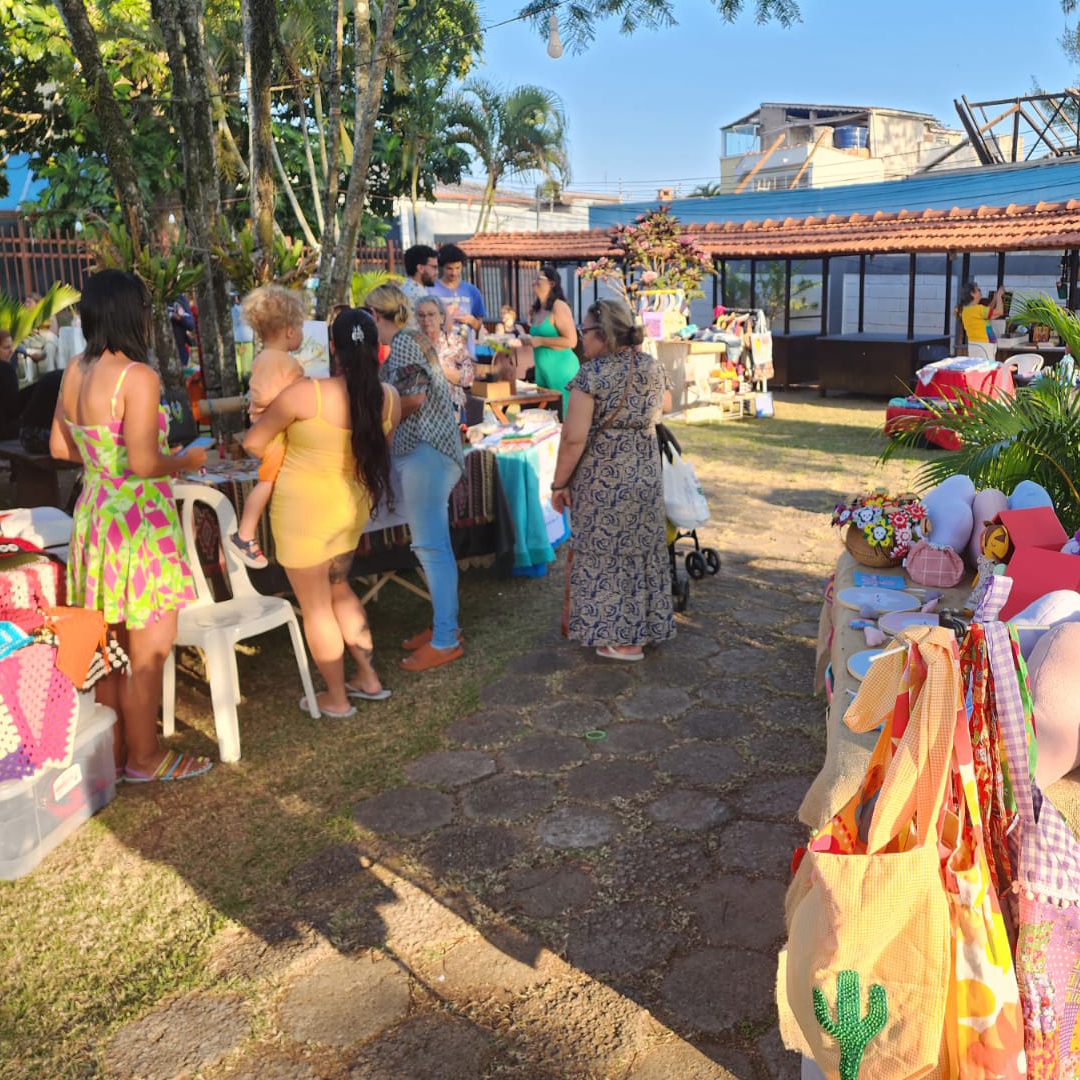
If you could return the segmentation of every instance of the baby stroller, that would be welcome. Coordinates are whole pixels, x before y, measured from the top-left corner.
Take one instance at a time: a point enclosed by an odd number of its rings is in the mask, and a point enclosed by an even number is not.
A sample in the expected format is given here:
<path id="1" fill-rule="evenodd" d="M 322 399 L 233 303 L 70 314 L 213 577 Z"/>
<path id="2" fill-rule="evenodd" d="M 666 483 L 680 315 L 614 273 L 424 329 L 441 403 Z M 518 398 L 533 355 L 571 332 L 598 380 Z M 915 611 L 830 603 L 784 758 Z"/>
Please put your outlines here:
<path id="1" fill-rule="evenodd" d="M 695 493 L 699 511 L 694 519 L 686 520 L 667 518 L 667 543 L 669 554 L 675 611 L 685 611 L 689 601 L 690 579 L 702 579 L 706 574 L 714 575 L 719 572 L 721 565 L 720 557 L 714 549 L 701 546 L 695 528 L 708 519 L 708 507 L 694 479 Z M 661 467 L 673 468 L 677 462 L 681 465 L 681 447 L 674 435 L 662 424 L 657 424 L 657 435 L 661 452 Z M 677 567 L 679 541 L 692 541 L 693 549 L 686 552 L 683 560 L 688 578 L 680 578 Z M 665 498 L 666 505 L 671 506 L 670 501 Z"/>

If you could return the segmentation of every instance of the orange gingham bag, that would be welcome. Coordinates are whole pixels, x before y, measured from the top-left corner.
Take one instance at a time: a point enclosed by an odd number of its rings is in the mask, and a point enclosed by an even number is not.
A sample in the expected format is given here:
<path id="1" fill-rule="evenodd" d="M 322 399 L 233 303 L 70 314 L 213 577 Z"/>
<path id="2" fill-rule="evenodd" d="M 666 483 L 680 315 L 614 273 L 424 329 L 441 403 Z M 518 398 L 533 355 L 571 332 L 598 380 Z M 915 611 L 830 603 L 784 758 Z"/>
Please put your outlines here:
<path id="1" fill-rule="evenodd" d="M 788 897 L 790 939 L 780 987 L 782 1026 L 789 1046 L 812 1054 L 830 1079 L 923 1077 L 1016 1078 L 1024 1076 L 1018 994 L 1004 925 L 986 868 L 955 640 L 946 630 L 914 628 L 905 634 L 895 655 L 876 662 L 844 719 L 854 731 L 883 727 L 860 792 L 813 838 Z M 794 1016 L 805 1044 L 783 1023 L 786 1004 Z M 939 849 L 942 823 L 950 841 L 943 874 Z M 829 1000 L 835 986 L 836 1008 Z"/>

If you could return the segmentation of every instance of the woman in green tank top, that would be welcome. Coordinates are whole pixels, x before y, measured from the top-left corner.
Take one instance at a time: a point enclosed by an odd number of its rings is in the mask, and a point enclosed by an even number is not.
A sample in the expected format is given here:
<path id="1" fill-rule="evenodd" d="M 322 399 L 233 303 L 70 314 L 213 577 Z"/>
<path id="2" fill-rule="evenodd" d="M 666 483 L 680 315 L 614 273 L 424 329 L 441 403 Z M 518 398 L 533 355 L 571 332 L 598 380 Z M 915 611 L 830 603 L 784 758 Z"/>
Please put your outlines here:
<path id="1" fill-rule="evenodd" d="M 567 384 L 579 371 L 579 362 L 573 350 L 577 343 L 577 334 L 572 312 L 565 298 L 558 275 L 553 266 L 541 266 L 534 284 L 535 300 L 530 312 L 530 333 L 521 337 L 522 344 L 533 346 L 535 359 L 535 380 L 537 385 L 544 388 L 561 391 L 563 416 L 568 402 Z"/>

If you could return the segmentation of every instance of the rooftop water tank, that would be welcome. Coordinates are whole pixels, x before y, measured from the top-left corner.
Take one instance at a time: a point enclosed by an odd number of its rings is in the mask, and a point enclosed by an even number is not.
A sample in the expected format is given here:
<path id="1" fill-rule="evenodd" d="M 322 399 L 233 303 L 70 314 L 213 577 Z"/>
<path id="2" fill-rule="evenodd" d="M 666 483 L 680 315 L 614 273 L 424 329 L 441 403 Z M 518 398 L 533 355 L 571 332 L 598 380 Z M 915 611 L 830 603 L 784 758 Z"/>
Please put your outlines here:
<path id="1" fill-rule="evenodd" d="M 868 143 L 868 130 L 867 126 L 845 125 L 834 128 L 834 147 L 840 149 L 857 149 L 866 148 Z"/>

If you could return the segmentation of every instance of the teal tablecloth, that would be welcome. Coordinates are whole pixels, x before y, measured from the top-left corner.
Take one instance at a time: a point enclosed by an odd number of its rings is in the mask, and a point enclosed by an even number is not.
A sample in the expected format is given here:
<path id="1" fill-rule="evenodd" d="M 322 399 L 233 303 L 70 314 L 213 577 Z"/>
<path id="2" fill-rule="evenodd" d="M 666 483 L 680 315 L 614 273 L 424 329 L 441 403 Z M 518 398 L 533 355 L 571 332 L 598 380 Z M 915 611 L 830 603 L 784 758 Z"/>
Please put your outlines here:
<path id="1" fill-rule="evenodd" d="M 514 574 L 540 576 L 546 573 L 546 567 L 555 560 L 554 547 L 549 537 L 540 488 L 538 455 L 535 446 L 527 449 L 498 453 L 497 458 L 500 478 L 510 509 L 515 531 L 514 558 Z"/>

